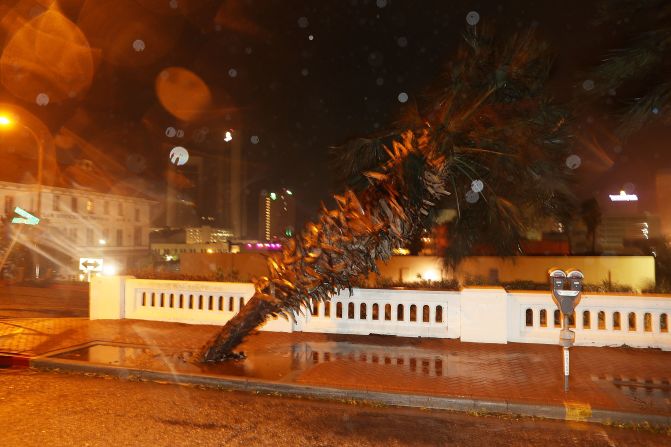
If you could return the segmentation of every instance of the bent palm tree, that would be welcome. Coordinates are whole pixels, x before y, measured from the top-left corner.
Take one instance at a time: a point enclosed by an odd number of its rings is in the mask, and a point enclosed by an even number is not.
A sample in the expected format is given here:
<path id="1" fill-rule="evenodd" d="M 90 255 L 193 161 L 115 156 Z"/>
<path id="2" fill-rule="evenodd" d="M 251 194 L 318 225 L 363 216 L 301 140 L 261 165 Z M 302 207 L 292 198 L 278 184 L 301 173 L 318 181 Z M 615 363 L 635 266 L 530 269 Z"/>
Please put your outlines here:
<path id="1" fill-rule="evenodd" d="M 280 315 L 290 318 L 312 308 L 312 302 L 329 300 L 331 296 L 352 286 L 361 275 L 377 271 L 376 261 L 389 259 L 394 249 L 403 247 L 421 228 L 430 223 L 432 212 L 439 202 L 450 196 L 455 198 L 468 186 L 480 200 L 480 204 L 457 204 L 463 218 L 472 219 L 471 206 L 480 210 L 480 221 L 473 223 L 473 233 L 478 235 L 478 228 L 500 231 L 500 237 L 507 241 L 523 232 L 526 215 L 549 214 L 565 194 L 566 116 L 543 97 L 543 87 L 548 75 L 549 63 L 545 47 L 530 34 L 515 37 L 504 47 L 495 47 L 491 35 L 482 34 L 477 38 L 469 34 L 457 60 L 447 73 L 447 86 L 440 90 L 425 117 L 415 114 L 396 129 L 376 138 L 358 140 L 344 151 L 340 158 L 352 183 L 343 195 L 335 196 L 336 209 L 328 209 L 323 205 L 316 222 L 308 223 L 302 233 L 288 240 L 281 253 L 268 258 L 269 275 L 255 281 L 255 294 L 245 306 L 197 355 L 198 361 L 218 361 L 226 359 L 245 336 L 271 316 Z M 474 188 L 473 179 L 481 182 Z"/>

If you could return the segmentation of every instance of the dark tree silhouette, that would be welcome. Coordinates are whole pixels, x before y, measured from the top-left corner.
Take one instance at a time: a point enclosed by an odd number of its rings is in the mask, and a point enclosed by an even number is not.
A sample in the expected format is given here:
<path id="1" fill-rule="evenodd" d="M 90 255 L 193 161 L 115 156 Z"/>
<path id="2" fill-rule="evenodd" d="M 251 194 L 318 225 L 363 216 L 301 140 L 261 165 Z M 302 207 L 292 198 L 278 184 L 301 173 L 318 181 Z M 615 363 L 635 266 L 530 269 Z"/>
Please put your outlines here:
<path id="1" fill-rule="evenodd" d="M 591 238 L 591 254 L 596 254 L 596 231 L 602 220 L 602 214 L 598 203 L 595 197 L 582 202 L 581 207 L 581 217 L 587 229 L 587 233 Z"/>
<path id="2" fill-rule="evenodd" d="M 607 54 L 602 63 L 593 70 L 593 86 L 588 93 L 597 97 L 609 97 L 618 106 L 620 114 L 619 132 L 624 136 L 631 134 L 650 122 L 659 122 L 665 125 L 671 125 L 671 39 L 671 3 L 667 0 L 607 0 L 600 5 L 597 23 L 606 27 L 619 27 L 628 30 L 622 48 L 612 50 Z"/>
<path id="3" fill-rule="evenodd" d="M 529 33 L 517 35 L 500 46 L 490 33 L 479 30 L 478 37 L 468 32 L 464 45 L 425 104 L 417 107 L 395 128 L 375 137 L 356 140 L 339 151 L 338 158 L 349 182 L 344 194 L 335 196 L 336 209 L 323 206 L 316 221 L 308 223 L 302 232 L 287 241 L 281 253 L 268 258 L 269 275 L 255 281 L 255 295 L 194 358 L 199 361 L 219 361 L 228 358 L 245 336 L 273 314 L 291 318 L 311 308 L 313 300 L 325 301 L 341 290 L 350 289 L 360 276 L 377 271 L 376 261 L 389 259 L 394 249 L 403 247 L 419 232 L 432 223 L 434 208 L 448 199 L 459 209 L 458 225 L 450 257 L 458 260 L 482 238 L 490 242 L 502 253 L 517 252 L 518 240 L 530 218 L 555 214 L 567 195 L 565 162 L 570 141 L 566 114 L 545 97 L 544 87 L 549 73 L 551 59 L 544 44 Z"/>

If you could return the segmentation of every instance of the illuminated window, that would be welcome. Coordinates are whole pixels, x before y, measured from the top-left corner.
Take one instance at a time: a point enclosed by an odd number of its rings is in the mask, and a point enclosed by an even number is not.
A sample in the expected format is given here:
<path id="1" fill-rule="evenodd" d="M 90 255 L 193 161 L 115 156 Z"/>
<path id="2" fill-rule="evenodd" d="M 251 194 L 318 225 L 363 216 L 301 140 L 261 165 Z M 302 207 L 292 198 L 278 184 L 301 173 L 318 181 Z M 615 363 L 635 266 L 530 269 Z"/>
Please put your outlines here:
<path id="1" fill-rule="evenodd" d="M 78 210 L 78 204 L 77 199 L 76 197 L 72 197 L 71 200 L 71 211 L 76 213 Z"/>
<path id="2" fill-rule="evenodd" d="M 86 210 L 89 214 L 94 212 L 94 203 L 91 199 L 87 199 L 86 204 Z"/>
<path id="3" fill-rule="evenodd" d="M 135 210 L 135 221 L 140 221 L 140 210 L 141 209 L 137 208 Z"/>
<path id="4" fill-rule="evenodd" d="M 118 214 L 119 216 L 123 216 L 124 214 L 123 207 L 123 203 L 118 203 Z"/>

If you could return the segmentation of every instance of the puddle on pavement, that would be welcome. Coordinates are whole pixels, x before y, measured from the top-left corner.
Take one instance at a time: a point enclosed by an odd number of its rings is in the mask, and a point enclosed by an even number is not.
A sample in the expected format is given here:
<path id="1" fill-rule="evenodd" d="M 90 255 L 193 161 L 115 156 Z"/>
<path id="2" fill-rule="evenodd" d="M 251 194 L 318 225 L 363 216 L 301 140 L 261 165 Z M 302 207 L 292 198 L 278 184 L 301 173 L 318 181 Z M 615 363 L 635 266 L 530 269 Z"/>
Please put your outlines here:
<path id="1" fill-rule="evenodd" d="M 50 356 L 53 358 L 82 361 L 99 364 L 136 368 L 167 371 L 230 375 L 271 380 L 291 380 L 305 371 L 323 363 L 340 362 L 377 364 L 385 368 L 392 368 L 402 373 L 430 377 L 444 377 L 469 375 L 477 370 L 480 377 L 484 375 L 495 381 L 504 378 L 500 370 L 482 370 L 482 364 L 488 360 L 470 361 L 464 356 L 459 356 L 454 352 L 432 349 L 423 349 L 412 346 L 404 347 L 394 346 L 358 344 L 346 342 L 301 342 L 297 343 L 280 343 L 254 351 L 246 352 L 247 358 L 239 361 L 234 360 L 215 364 L 196 365 L 180 360 L 181 351 L 149 346 L 145 347 L 104 344 L 97 344 Z M 526 362 L 533 362 L 533 358 L 526 358 Z"/>

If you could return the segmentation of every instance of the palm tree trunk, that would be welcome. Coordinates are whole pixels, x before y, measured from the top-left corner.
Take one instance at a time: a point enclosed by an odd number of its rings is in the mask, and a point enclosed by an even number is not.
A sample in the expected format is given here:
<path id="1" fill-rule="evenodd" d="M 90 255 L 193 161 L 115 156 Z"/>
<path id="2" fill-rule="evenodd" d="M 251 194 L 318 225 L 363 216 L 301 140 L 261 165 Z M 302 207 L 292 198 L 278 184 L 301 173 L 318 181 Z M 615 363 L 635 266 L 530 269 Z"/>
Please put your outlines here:
<path id="1" fill-rule="evenodd" d="M 241 309 L 239 313 L 226 323 L 222 329 L 205 345 L 195 358 L 196 362 L 211 362 L 222 361 L 232 356 L 234 348 L 240 344 L 247 335 L 260 325 L 264 323 L 270 313 L 276 310 L 275 306 L 267 301 L 259 298 L 255 294 L 246 305 Z"/>

